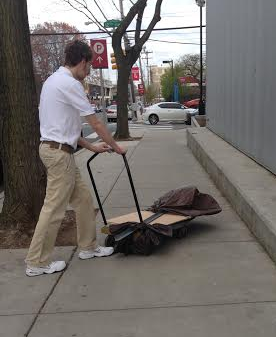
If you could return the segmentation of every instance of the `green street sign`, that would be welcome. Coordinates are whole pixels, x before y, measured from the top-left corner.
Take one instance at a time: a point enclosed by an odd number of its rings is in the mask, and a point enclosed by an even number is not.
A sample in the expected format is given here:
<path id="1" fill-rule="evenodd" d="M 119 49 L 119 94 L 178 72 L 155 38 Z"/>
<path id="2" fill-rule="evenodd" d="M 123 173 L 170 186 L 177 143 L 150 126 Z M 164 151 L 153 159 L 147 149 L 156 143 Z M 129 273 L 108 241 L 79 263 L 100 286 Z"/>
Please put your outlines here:
<path id="1" fill-rule="evenodd" d="M 113 19 L 114 20 L 109 20 L 105 22 L 104 23 L 104 27 L 107 28 L 115 28 L 119 26 L 121 22 L 121 20 L 117 20 Z"/>

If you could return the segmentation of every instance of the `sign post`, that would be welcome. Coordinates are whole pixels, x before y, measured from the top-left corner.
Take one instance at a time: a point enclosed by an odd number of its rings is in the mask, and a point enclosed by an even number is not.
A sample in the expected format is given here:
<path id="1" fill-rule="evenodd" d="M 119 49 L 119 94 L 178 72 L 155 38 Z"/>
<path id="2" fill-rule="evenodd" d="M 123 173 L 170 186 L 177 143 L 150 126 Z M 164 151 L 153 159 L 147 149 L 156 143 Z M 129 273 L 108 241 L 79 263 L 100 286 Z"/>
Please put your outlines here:
<path id="1" fill-rule="evenodd" d="M 106 104 L 105 99 L 105 95 L 104 82 L 102 69 L 108 69 L 107 47 L 105 39 L 101 39 L 93 40 L 91 38 L 90 43 L 93 54 L 92 63 L 92 67 L 95 69 L 100 69 L 100 73 L 101 93 L 101 102 L 103 113 L 103 120 L 105 124 L 107 123 Z"/>

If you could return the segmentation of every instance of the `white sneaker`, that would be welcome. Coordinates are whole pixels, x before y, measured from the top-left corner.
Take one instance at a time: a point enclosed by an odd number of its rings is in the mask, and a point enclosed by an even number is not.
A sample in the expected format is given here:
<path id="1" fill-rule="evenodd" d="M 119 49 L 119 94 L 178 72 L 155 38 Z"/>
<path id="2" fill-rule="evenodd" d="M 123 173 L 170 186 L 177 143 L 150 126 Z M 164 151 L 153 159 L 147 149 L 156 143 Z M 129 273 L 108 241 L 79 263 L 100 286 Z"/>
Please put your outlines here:
<path id="1" fill-rule="evenodd" d="M 96 249 L 92 250 L 83 251 L 83 250 L 79 252 L 79 258 L 82 259 L 89 259 L 95 257 L 102 257 L 112 255 L 114 251 L 114 248 L 112 247 L 106 247 L 98 246 Z"/>
<path id="2" fill-rule="evenodd" d="M 34 276 L 38 276 L 44 274 L 51 274 L 55 272 L 59 272 L 65 269 L 66 265 L 65 261 L 54 261 L 47 266 L 45 267 L 35 267 L 27 266 L 26 271 L 26 275 L 31 277 Z"/>

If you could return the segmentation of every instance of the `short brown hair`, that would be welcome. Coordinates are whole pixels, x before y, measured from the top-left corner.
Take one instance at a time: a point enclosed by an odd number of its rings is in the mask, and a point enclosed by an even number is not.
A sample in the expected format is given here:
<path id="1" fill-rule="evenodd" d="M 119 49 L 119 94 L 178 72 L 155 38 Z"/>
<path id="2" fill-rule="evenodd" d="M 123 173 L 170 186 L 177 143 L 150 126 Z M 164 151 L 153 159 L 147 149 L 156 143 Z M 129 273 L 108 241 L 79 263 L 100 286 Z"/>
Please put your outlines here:
<path id="1" fill-rule="evenodd" d="M 70 67 L 75 66 L 81 62 L 84 59 L 86 62 L 91 61 L 92 57 L 92 52 L 90 48 L 85 42 L 79 40 L 75 40 L 69 43 L 68 43 L 65 49 L 65 65 L 69 66 Z"/>

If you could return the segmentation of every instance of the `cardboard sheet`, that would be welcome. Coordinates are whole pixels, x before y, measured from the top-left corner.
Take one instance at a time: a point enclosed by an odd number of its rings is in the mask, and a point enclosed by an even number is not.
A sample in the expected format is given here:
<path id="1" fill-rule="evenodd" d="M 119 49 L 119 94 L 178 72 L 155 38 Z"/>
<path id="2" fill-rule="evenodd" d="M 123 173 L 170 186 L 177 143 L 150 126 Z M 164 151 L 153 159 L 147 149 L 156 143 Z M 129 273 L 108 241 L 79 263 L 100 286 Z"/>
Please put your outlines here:
<path id="1" fill-rule="evenodd" d="M 171 225 L 175 223 L 189 220 L 192 218 L 189 216 L 178 215 L 170 214 L 163 214 L 158 218 L 149 223 L 152 224 L 156 224 Z M 118 224 L 128 222 L 140 222 L 139 217 L 137 212 L 127 214 L 107 220 L 108 224 Z M 155 214 L 155 213 L 148 211 L 141 211 L 142 216 L 143 220 L 145 220 L 151 216 Z"/>

